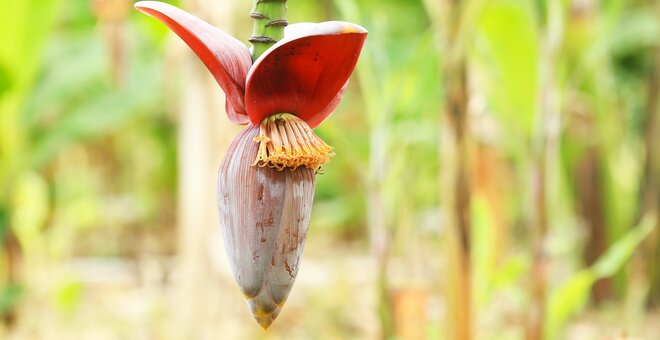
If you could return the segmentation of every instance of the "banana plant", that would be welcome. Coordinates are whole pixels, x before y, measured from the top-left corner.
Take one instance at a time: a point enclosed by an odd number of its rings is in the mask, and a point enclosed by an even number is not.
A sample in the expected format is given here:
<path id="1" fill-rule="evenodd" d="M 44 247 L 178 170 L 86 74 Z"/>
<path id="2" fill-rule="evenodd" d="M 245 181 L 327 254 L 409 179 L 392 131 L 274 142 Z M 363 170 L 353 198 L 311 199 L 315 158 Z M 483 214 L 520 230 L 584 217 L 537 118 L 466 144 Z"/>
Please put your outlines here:
<path id="1" fill-rule="evenodd" d="M 359 25 L 337 21 L 288 25 L 286 0 L 269 1 L 256 0 L 250 16 L 254 19 L 254 34 L 249 40 L 253 45 L 250 50 L 240 41 L 181 9 L 161 2 L 143 1 L 135 4 L 136 9 L 163 22 L 193 50 L 213 75 L 226 95 L 226 112 L 231 123 L 248 125 L 233 141 L 219 169 L 217 184 L 217 200 L 222 234 L 232 272 L 247 301 L 248 307 L 256 320 L 265 330 L 277 318 L 296 278 L 308 229 L 314 193 L 316 172 L 334 156 L 333 149 L 313 133 L 313 129 L 323 122 L 340 103 L 367 36 L 367 31 Z"/>

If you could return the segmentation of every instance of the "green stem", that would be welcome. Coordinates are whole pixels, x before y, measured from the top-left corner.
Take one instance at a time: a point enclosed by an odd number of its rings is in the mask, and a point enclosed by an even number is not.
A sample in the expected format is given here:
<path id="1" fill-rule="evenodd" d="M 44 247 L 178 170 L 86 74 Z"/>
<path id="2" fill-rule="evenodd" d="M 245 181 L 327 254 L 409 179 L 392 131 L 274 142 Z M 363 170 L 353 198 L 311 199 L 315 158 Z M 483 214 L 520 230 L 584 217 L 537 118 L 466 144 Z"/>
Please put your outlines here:
<path id="1" fill-rule="evenodd" d="M 287 8 L 286 4 L 287 0 L 255 0 L 253 9 L 250 15 L 254 20 L 253 34 L 249 41 L 253 44 L 252 55 L 253 62 L 264 52 L 278 41 L 282 39 L 284 35 L 284 29 L 288 24 L 286 17 Z"/>

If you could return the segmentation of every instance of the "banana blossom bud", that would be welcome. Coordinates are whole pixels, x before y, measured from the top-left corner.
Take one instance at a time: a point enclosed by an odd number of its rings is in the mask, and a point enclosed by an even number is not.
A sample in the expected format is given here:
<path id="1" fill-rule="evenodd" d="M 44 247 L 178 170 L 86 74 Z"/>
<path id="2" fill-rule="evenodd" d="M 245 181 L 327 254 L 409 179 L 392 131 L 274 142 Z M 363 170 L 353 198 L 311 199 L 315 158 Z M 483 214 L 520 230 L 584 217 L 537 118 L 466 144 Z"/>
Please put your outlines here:
<path id="1" fill-rule="evenodd" d="M 226 95 L 226 110 L 229 120 L 236 124 L 249 124 L 233 141 L 218 172 L 218 206 L 221 228 L 229 261 L 236 281 L 244 294 L 251 312 L 265 330 L 279 314 L 296 278 L 308 228 L 315 186 L 315 171 L 334 155 L 333 150 L 312 131 L 332 113 L 340 102 L 366 39 L 367 31 L 359 25 L 346 22 L 299 23 L 286 27 L 283 39 L 271 46 L 253 64 L 249 49 L 238 40 L 189 13 L 170 5 L 155 1 L 140 1 L 135 4 L 136 9 L 163 22 L 192 49 L 212 74 Z"/>

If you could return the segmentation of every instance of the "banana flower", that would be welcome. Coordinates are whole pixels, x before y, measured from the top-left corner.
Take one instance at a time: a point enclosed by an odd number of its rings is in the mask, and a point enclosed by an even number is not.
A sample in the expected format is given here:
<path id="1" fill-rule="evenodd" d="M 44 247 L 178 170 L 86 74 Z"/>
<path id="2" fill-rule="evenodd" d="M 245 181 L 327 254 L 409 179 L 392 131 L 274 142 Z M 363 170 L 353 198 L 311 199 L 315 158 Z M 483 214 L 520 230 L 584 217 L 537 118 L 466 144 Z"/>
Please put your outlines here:
<path id="1" fill-rule="evenodd" d="M 219 169 L 217 185 L 219 217 L 225 246 L 234 277 L 245 297 L 249 308 L 257 322 L 265 329 L 275 320 L 287 298 L 297 274 L 308 228 L 315 186 L 315 172 L 333 156 L 333 149 L 312 132 L 333 112 L 341 100 L 366 38 L 367 31 L 360 26 L 345 22 L 302 23 L 287 25 L 286 20 L 272 20 L 266 25 L 285 26 L 283 39 L 275 42 L 253 62 L 250 51 L 243 43 L 200 19 L 176 7 L 156 1 L 142 1 L 135 4 L 136 9 L 163 22 L 189 46 L 210 71 L 226 95 L 226 113 L 231 122 L 246 126 L 233 141 Z M 252 13 L 253 18 L 268 19 L 264 14 Z M 255 42 L 266 37 L 253 37 L 250 41 Z"/>

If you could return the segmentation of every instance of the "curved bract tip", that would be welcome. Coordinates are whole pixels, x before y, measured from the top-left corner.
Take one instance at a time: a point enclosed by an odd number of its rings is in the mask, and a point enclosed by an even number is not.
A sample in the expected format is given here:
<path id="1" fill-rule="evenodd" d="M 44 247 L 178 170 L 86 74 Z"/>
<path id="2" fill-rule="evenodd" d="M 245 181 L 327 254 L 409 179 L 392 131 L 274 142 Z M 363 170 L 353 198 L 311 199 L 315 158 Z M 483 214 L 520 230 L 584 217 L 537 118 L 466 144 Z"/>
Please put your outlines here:
<path id="1" fill-rule="evenodd" d="M 326 35 L 345 34 L 349 33 L 368 34 L 368 31 L 363 27 L 353 23 L 341 21 L 326 21 L 328 22 L 314 23 L 305 22 L 292 24 L 285 28 L 285 38 L 281 41 L 290 41 L 305 36 Z"/>
<path id="2" fill-rule="evenodd" d="M 346 22 L 331 21 L 316 24 L 306 23 L 290 25 L 285 31 L 285 38 L 277 43 L 256 60 L 247 77 L 246 90 L 246 106 L 251 122 L 256 125 L 268 116 L 277 113 L 291 113 L 304 120 L 310 127 L 315 128 L 333 112 L 340 100 L 345 86 L 355 67 L 368 32 L 361 26 Z"/>
<path id="3" fill-rule="evenodd" d="M 156 1 L 140 1 L 133 5 L 139 11 L 155 18 L 164 23 L 175 33 L 192 49 L 213 75 L 218 83 L 226 94 L 227 101 L 226 105 L 228 117 L 232 123 L 243 124 L 249 122 L 244 101 L 245 85 L 245 80 L 252 63 L 249 51 L 246 46 L 236 39 L 191 14 L 171 5 Z"/>

